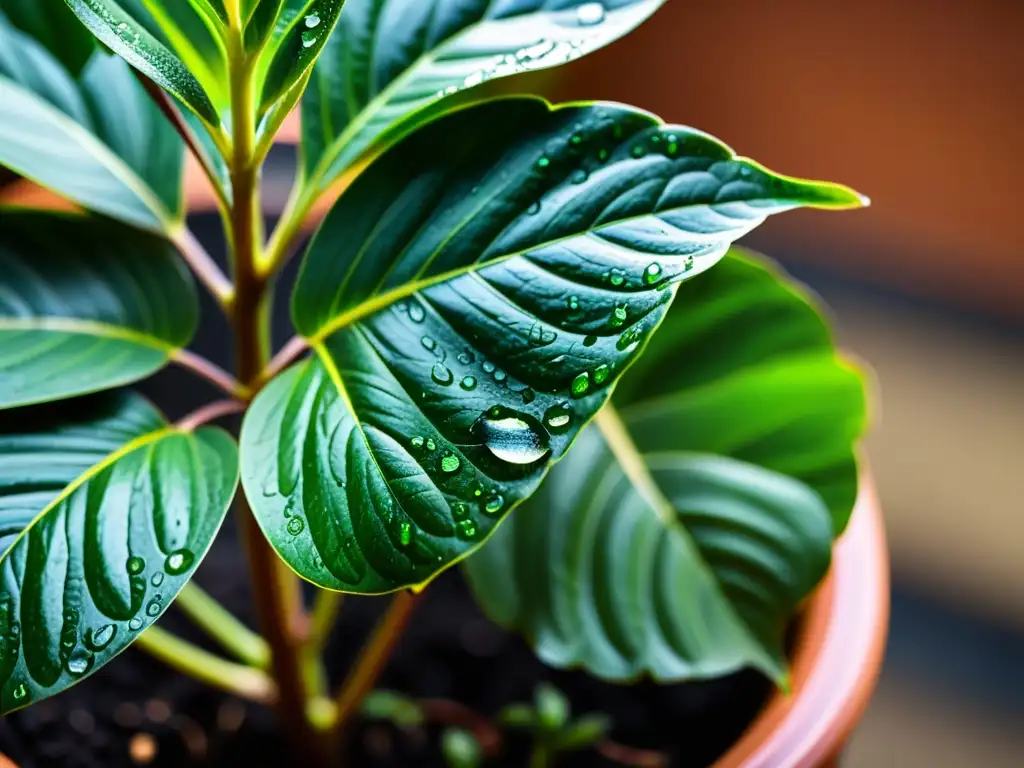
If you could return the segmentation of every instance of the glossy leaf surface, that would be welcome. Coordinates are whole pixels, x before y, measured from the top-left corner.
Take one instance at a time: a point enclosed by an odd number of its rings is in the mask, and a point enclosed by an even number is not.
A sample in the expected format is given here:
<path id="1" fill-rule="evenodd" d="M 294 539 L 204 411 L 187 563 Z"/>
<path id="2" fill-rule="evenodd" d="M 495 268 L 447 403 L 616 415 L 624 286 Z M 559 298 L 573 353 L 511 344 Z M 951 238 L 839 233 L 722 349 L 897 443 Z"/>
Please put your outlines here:
<path id="1" fill-rule="evenodd" d="M 66 0 L 70 8 L 98 39 L 130 64 L 176 97 L 210 125 L 219 124 L 218 114 L 213 102 L 195 75 L 174 51 L 158 38 L 152 29 L 153 20 L 145 18 L 136 10 L 134 14 L 114 0 Z M 183 0 L 177 0 L 183 6 L 188 4 Z"/>
<path id="2" fill-rule="evenodd" d="M 832 538 L 848 517 L 856 488 L 854 444 L 864 430 L 864 389 L 860 375 L 836 356 L 827 327 L 801 290 L 757 258 L 735 251 L 707 275 L 683 285 L 660 331 L 614 393 L 623 418 L 598 417 L 603 428 L 588 427 L 571 454 L 555 467 L 538 491 L 464 567 L 479 603 L 493 620 L 524 633 L 542 659 L 557 667 L 581 667 L 602 678 L 623 681 L 646 675 L 664 681 L 719 676 L 748 665 L 785 682 L 784 631 L 795 608 L 826 573 Z"/>
<path id="3" fill-rule="evenodd" d="M 715 264 L 734 240 L 773 213 L 801 205 L 842 208 L 860 203 L 849 189 L 775 176 L 700 132 L 661 124 L 649 114 L 612 104 L 553 109 L 537 99 L 504 99 L 452 114 L 403 141 L 364 172 L 327 217 L 310 248 L 293 296 L 293 320 L 317 354 L 287 371 L 261 392 L 247 416 L 242 433 L 243 481 L 263 530 L 285 560 L 301 575 L 331 589 L 377 593 L 423 582 L 479 545 L 511 508 L 533 491 L 551 463 L 561 457 L 663 317 L 678 284 Z"/>
<path id="4" fill-rule="evenodd" d="M 491 79 L 561 65 L 603 46 L 624 35 L 649 17 L 665 0 L 505 0 L 496 3 L 489 0 L 348 0 L 335 34 L 330 38 L 314 70 L 312 80 L 303 98 L 303 152 L 307 183 L 315 189 L 325 189 L 352 165 L 369 146 L 389 133 L 392 141 L 424 122 L 425 110 L 447 96 Z"/>
<path id="5" fill-rule="evenodd" d="M 165 120 L 124 62 L 97 49 L 78 76 L 72 74 L 40 44 L 9 25 L 0 15 L 0 163 L 80 204 L 138 227 L 166 232 L 180 226 L 183 215 L 181 185 L 184 146 L 172 127 Z"/>
<path id="6" fill-rule="evenodd" d="M 111 222 L 51 214 L 0 210 L 0 273 L 4 276 L 0 292 L 0 408 L 58 399 L 116 386 L 143 378 L 165 365 L 171 356 L 189 342 L 197 324 L 197 302 L 191 277 L 166 242 Z"/>
<path id="7" fill-rule="evenodd" d="M 65 0 L 0 0 L 0 10 L 15 27 L 34 39 L 60 61 L 63 66 L 73 75 L 77 76 L 96 48 L 93 37 L 81 24 L 67 6 Z"/>
<path id="8" fill-rule="evenodd" d="M 209 426 L 187 433 L 170 426 L 142 397 L 126 393 L 108 393 L 79 400 L 0 413 L 0 671 L 0 712 L 5 714 L 63 690 L 106 664 L 163 613 L 203 558 L 221 524 L 237 484 L 237 448 L 227 432 Z"/>

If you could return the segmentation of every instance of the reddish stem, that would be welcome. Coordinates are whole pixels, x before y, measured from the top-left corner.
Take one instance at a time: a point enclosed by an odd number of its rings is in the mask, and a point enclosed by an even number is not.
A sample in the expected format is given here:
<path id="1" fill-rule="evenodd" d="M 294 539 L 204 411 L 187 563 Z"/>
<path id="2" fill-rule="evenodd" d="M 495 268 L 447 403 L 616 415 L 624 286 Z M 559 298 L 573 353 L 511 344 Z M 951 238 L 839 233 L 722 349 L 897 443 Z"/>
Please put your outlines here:
<path id="1" fill-rule="evenodd" d="M 172 361 L 205 379 L 229 395 L 242 399 L 248 399 L 249 393 L 246 387 L 225 370 L 209 360 L 186 349 L 179 349 L 172 356 Z"/>
<path id="2" fill-rule="evenodd" d="M 178 422 L 175 426 L 182 431 L 189 432 L 193 431 L 199 427 L 224 416 L 244 412 L 247 407 L 246 403 L 236 400 L 221 400 L 209 404 L 193 412 Z"/>

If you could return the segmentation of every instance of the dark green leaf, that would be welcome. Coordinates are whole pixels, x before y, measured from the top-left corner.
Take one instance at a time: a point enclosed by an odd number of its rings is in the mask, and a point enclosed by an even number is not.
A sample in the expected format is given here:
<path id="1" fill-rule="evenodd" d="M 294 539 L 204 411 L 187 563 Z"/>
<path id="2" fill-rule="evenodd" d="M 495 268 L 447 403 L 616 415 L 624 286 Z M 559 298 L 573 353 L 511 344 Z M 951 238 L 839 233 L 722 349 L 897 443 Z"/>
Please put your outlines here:
<path id="1" fill-rule="evenodd" d="M 571 711 L 569 701 L 563 693 L 550 684 L 543 683 L 537 686 L 535 693 L 535 703 L 538 719 L 538 723 L 542 729 L 551 732 L 556 732 L 562 729 L 568 721 Z"/>
<path id="2" fill-rule="evenodd" d="M 71 9 L 99 40 L 152 80 L 174 95 L 210 125 L 219 125 L 217 110 L 203 86 L 182 60 L 147 27 L 147 21 L 138 14 L 131 14 L 115 0 L 65 0 Z"/>
<path id="3" fill-rule="evenodd" d="M 67 6 L 64 0 L 0 0 L 0 10 L 14 26 L 36 40 L 61 62 L 71 74 L 77 76 L 96 48 L 93 37 L 81 24 Z"/>
<path id="4" fill-rule="evenodd" d="M 0 414 L 0 657 L 0 710 L 5 714 L 63 690 L 107 663 L 161 615 L 200 563 L 221 524 L 237 483 L 237 447 L 225 431 L 206 427 L 188 433 L 171 426 L 141 397 L 123 393 L 108 394 Z"/>
<path id="5" fill-rule="evenodd" d="M 292 8 L 297 4 L 291 0 L 285 4 L 286 9 L 277 20 L 278 32 L 273 36 L 271 44 L 264 55 L 268 56 L 266 75 L 263 83 L 260 112 L 264 112 L 288 91 L 298 84 L 313 65 L 329 38 L 340 16 L 345 0 L 309 0 L 297 8 Z"/>
<path id="6" fill-rule="evenodd" d="M 0 408 L 46 401 L 118 386 L 145 377 L 160 368 L 191 339 L 197 320 L 196 296 L 190 275 L 165 241 L 110 222 L 58 214 L 0 211 L 0 274 L 4 275 L 0 298 Z"/>
<path id="7" fill-rule="evenodd" d="M 363 717 L 389 721 L 401 728 L 407 728 L 419 726 L 424 723 L 424 715 L 419 705 L 413 700 L 408 697 L 396 692 L 385 690 L 373 690 L 364 700 L 359 711 Z"/>
<path id="8" fill-rule="evenodd" d="M 783 633 L 794 609 L 827 571 L 832 536 L 850 515 L 856 486 L 855 443 L 864 429 L 864 390 L 858 373 L 836 356 L 827 327 L 803 291 L 754 257 L 734 250 L 714 271 L 682 286 L 661 329 L 617 388 L 613 402 L 622 408 L 622 433 L 611 413 L 600 416 L 602 430 L 589 426 L 568 458 L 556 466 L 540 489 L 464 567 L 479 602 L 491 618 L 526 635 L 542 659 L 558 667 L 581 666 L 599 677 L 624 681 L 645 673 L 664 681 L 720 675 L 749 665 L 784 683 Z"/>
<path id="9" fill-rule="evenodd" d="M 505 0 L 467 0 L 456 3 L 438 0 L 349 0 L 335 34 L 330 38 L 314 70 L 313 79 L 303 98 L 303 151 L 307 185 L 313 194 L 330 186 L 366 149 L 387 133 L 392 141 L 422 124 L 427 109 L 448 95 L 498 77 L 561 65 L 603 46 L 624 35 L 649 17 L 665 0 Z"/>
<path id="10" fill-rule="evenodd" d="M 442 736 L 442 751 L 446 764 L 450 768 L 477 768 L 482 762 L 483 752 L 475 736 L 470 732 L 457 728 L 450 728 L 445 730 Z"/>
<path id="11" fill-rule="evenodd" d="M 398 145 L 363 173 L 328 216 L 308 252 L 293 298 L 293 319 L 317 354 L 273 380 L 258 396 L 242 427 L 243 480 L 262 528 L 281 556 L 301 575 L 327 588 L 372 594 L 420 584 L 480 545 L 506 513 L 534 490 L 546 471 L 605 401 L 613 384 L 660 322 L 679 282 L 702 272 L 721 258 L 731 241 L 762 222 L 768 214 L 802 205 L 840 208 L 861 203 L 847 188 L 777 177 L 702 133 L 662 124 L 649 114 L 616 105 L 574 106 L 551 110 L 542 100 L 507 98 L 447 116 Z"/>
<path id="12" fill-rule="evenodd" d="M 561 751 L 572 751 L 591 746 L 605 737 L 611 726 L 610 718 L 606 715 L 600 714 L 589 714 L 581 717 L 568 727 L 554 742 L 555 749 Z"/>
<path id="13" fill-rule="evenodd" d="M 122 60 L 98 50 L 76 78 L 35 41 L 7 25 L 0 16 L 0 154 L 0 163 L 84 206 L 139 227 L 168 233 L 182 225 L 181 179 L 184 145 Z"/>

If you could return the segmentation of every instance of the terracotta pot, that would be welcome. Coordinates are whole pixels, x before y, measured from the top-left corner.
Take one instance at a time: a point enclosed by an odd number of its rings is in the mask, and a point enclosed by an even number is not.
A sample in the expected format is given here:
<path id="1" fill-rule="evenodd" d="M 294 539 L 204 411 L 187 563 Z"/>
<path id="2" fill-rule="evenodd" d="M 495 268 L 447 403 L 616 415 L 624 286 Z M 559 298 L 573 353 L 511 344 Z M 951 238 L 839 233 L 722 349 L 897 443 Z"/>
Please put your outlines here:
<path id="1" fill-rule="evenodd" d="M 848 528 L 835 546 L 831 571 L 809 602 L 800 622 L 792 660 L 792 694 L 776 694 L 735 746 L 715 764 L 713 768 L 810 768 L 833 764 L 865 710 L 873 692 L 881 666 L 889 619 L 889 562 L 881 513 L 873 483 L 865 482 Z"/>

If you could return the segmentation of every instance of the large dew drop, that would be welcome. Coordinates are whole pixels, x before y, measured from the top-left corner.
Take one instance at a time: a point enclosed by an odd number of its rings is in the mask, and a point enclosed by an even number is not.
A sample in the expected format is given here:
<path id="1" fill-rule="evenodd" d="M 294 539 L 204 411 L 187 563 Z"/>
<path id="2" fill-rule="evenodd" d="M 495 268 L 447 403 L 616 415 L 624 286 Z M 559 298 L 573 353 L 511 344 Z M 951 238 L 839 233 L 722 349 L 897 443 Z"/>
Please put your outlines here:
<path id="1" fill-rule="evenodd" d="M 194 561 L 195 557 L 193 553 L 186 549 L 180 549 L 169 554 L 166 559 L 164 565 L 164 570 L 171 575 L 179 575 L 187 570 L 191 566 Z"/>
<path id="2" fill-rule="evenodd" d="M 521 465 L 531 464 L 547 456 L 550 451 L 548 434 L 537 420 L 527 414 L 517 412 L 502 406 L 494 406 L 482 415 L 474 426 L 474 430 L 487 448 L 496 458 L 507 463 Z"/>
<path id="3" fill-rule="evenodd" d="M 577 8 L 577 20 L 580 26 L 592 26 L 600 24 L 605 20 L 606 12 L 602 2 L 587 2 Z"/>

